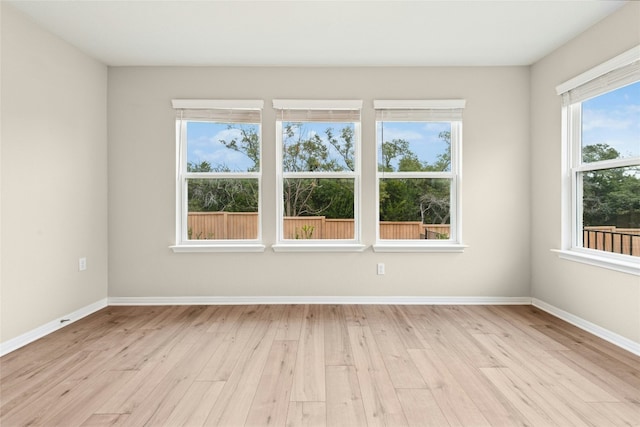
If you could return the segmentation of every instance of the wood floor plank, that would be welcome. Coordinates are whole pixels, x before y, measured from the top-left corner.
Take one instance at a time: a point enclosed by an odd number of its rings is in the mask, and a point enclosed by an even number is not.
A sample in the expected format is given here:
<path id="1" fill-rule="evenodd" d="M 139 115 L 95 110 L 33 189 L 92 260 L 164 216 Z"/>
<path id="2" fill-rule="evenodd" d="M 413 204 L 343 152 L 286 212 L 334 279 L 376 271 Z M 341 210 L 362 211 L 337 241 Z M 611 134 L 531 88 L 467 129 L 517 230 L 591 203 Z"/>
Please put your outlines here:
<path id="1" fill-rule="evenodd" d="M 474 337 L 488 349 L 506 366 L 516 369 L 526 366 L 528 371 L 549 386 L 557 384 L 561 385 L 585 402 L 612 402 L 619 401 L 612 394 L 580 375 L 575 371 L 563 364 L 549 352 L 536 352 L 532 355 L 529 348 L 521 345 L 518 339 L 508 341 L 504 338 L 489 334 L 482 334 Z"/>
<path id="2" fill-rule="evenodd" d="M 64 382 L 69 375 L 80 366 L 91 364 L 91 358 L 92 352 L 86 351 L 80 351 L 62 359 L 55 357 L 52 362 L 44 362 L 41 368 L 28 362 L 24 370 L 17 370 L 20 374 L 0 382 L 0 396 L 1 400 L 0 413 L 4 419 L 16 412 L 23 412 L 31 406 L 32 402 L 41 401 L 50 395 L 55 393 L 55 388 L 60 382 Z"/>
<path id="3" fill-rule="evenodd" d="M 126 420 L 133 425 L 162 425 L 182 400 L 210 357 L 211 354 L 221 341 L 219 334 L 211 334 L 200 332 L 196 329 L 186 331 L 181 346 L 188 347 L 188 351 L 177 361 L 154 388 L 148 392 L 141 401 L 136 411 Z M 141 398 L 137 393 L 130 398 L 135 401 Z"/>
<path id="4" fill-rule="evenodd" d="M 560 342 L 564 342 L 566 347 L 580 353 L 585 357 L 597 363 L 608 367 L 608 371 L 637 388 L 640 389 L 640 357 L 632 355 L 628 355 L 625 357 L 618 357 L 618 352 L 611 352 L 608 345 L 603 344 L 596 340 L 586 339 L 582 333 L 575 334 L 566 330 L 559 326 L 550 325 L 548 326 L 535 326 L 536 330 L 544 331 L 544 334 L 553 337 Z M 597 341 L 600 344 L 592 344 Z"/>
<path id="5" fill-rule="evenodd" d="M 566 350 L 567 348 L 563 343 L 546 335 L 538 330 L 534 321 L 530 318 L 527 310 L 514 310 L 513 307 L 505 306 L 491 306 L 486 309 L 496 314 L 493 318 L 495 323 L 501 328 L 501 332 L 495 335 L 510 336 L 515 336 L 522 340 L 526 340 L 528 346 L 540 351 L 555 350 Z M 544 322 L 541 318 L 537 323 Z"/>
<path id="6" fill-rule="evenodd" d="M 212 408 L 205 422 L 206 425 L 234 426 L 243 425 L 249 412 L 252 401 L 256 393 L 258 384 L 279 326 L 283 311 L 282 306 L 275 306 L 267 310 L 263 310 L 251 337 L 244 348 L 240 352 L 233 355 L 239 360 L 225 384 L 221 393 Z"/>
<path id="7" fill-rule="evenodd" d="M 491 382 L 487 380 L 485 376 L 481 374 L 480 370 L 466 361 L 465 357 L 457 352 L 451 352 L 448 347 L 434 343 L 430 351 L 446 363 L 447 370 L 451 375 L 459 384 L 464 385 L 464 391 L 487 420 L 493 426 L 502 426 L 506 427 L 523 426 L 527 425 L 520 418 L 518 411 L 510 404 L 506 398 L 496 391 Z"/>
<path id="8" fill-rule="evenodd" d="M 410 427 L 444 427 L 450 425 L 437 403 L 431 391 L 427 389 L 398 389 L 397 392 L 399 400 L 401 404 Z"/>
<path id="9" fill-rule="evenodd" d="M 422 342 L 416 337 L 414 342 L 409 338 L 410 344 L 402 339 L 398 321 L 394 318 L 393 313 L 384 306 L 367 306 L 364 310 L 377 345 L 395 388 L 426 388 L 426 385 L 417 369 L 407 351 L 408 348 L 423 348 Z M 407 326 L 411 334 L 413 331 L 413 327 Z"/>
<path id="10" fill-rule="evenodd" d="M 428 388 L 432 393 L 442 411 L 451 426 L 487 426 L 491 425 L 478 408 L 466 393 L 462 384 L 460 384 L 450 372 L 445 362 L 441 360 L 438 356 L 427 350 L 411 349 L 408 351 L 421 374 Z"/>
<path id="11" fill-rule="evenodd" d="M 563 418 L 560 420 L 554 420 L 544 408 L 537 406 L 533 399 L 531 390 L 524 388 L 524 389 L 513 383 L 510 378 L 506 373 L 510 368 L 480 368 L 481 371 L 496 387 L 521 413 L 528 425 L 537 426 L 563 426 L 568 422 Z"/>
<path id="12" fill-rule="evenodd" d="M 560 361 L 582 376 L 586 379 L 619 399 L 619 400 L 640 406 L 640 388 L 634 386 L 628 382 L 609 372 L 606 365 L 602 365 L 578 352 L 568 350 L 566 351 L 558 351 L 554 353 Z"/>
<path id="13" fill-rule="evenodd" d="M 326 397 L 325 382 L 324 337 L 323 308 L 319 305 L 307 305 L 305 308 L 305 315 L 300 338 L 295 367 L 292 392 L 290 397 L 291 401 L 325 401 Z"/>
<path id="14" fill-rule="evenodd" d="M 345 315 L 345 319 L 347 326 L 368 326 L 366 315 L 364 313 L 362 305 L 343 305 L 343 311 Z"/>
<path id="15" fill-rule="evenodd" d="M 58 401 L 53 408 L 47 411 L 40 424 L 44 426 L 80 425 L 92 416 L 94 408 L 101 403 L 126 382 L 128 378 L 132 377 L 134 373 L 131 371 L 108 371 L 101 372 L 94 376 L 87 377 L 80 380 L 71 380 L 74 386 L 65 397 L 68 397 L 66 403 Z"/>
<path id="16" fill-rule="evenodd" d="M 214 316 L 210 318 L 207 324 L 207 333 L 227 333 L 234 328 L 242 315 L 247 310 L 251 310 L 255 308 L 255 306 L 232 305 L 219 307 Z"/>
<path id="17" fill-rule="evenodd" d="M 433 307 L 426 307 L 421 311 L 414 310 L 409 317 L 427 345 L 427 347 L 436 346 L 443 346 L 450 349 L 450 351 L 462 356 L 471 365 L 477 367 L 494 367 L 499 366 L 499 362 L 489 353 L 479 345 L 470 333 L 463 327 L 457 324 L 454 316 L 451 315 L 453 309 L 449 306 L 437 306 Z"/>
<path id="18" fill-rule="evenodd" d="M 286 426 L 289 427 L 325 427 L 328 425 L 326 421 L 326 410 L 324 402 L 290 402 Z"/>
<path id="19" fill-rule="evenodd" d="M 167 426 L 203 426 L 209 413 L 221 392 L 225 383 L 220 381 L 193 381 L 184 395 L 175 406 L 167 418 L 165 422 Z"/>
<path id="20" fill-rule="evenodd" d="M 348 329 L 357 370 L 357 374 L 360 386 L 363 404 L 368 425 L 373 426 L 382 425 L 404 426 L 408 425 L 390 377 L 383 360 L 382 355 L 377 347 L 373 334 L 368 326 L 349 326 Z"/>
<path id="21" fill-rule="evenodd" d="M 299 305 L 295 304 L 293 305 L 286 305 L 284 308 L 284 313 L 279 326 L 275 339 L 279 341 L 295 340 L 299 340 L 301 334 L 301 330 L 304 319 L 305 307 L 304 305 Z"/>
<path id="22" fill-rule="evenodd" d="M 68 422 L 72 425 L 79 425 L 91 415 L 94 408 L 98 405 L 121 384 L 120 380 L 132 374 L 129 372 L 123 372 L 103 373 L 93 378 L 88 378 L 81 380 L 65 380 L 53 382 L 46 392 L 38 395 L 36 399 L 25 401 L 20 411 L 8 412 L 2 412 L 2 418 L 0 422 L 1 426 L 24 425 L 43 426 L 64 425 Z M 19 420 L 26 415 L 28 417 L 26 421 Z M 100 395 L 96 400 L 95 395 Z M 112 378 L 113 382 L 107 381 Z"/>
<path id="23" fill-rule="evenodd" d="M 291 388 L 298 345 L 298 341 L 274 341 L 263 370 L 245 425 L 250 426 L 275 425 L 284 425 L 287 419 Z"/>
<path id="24" fill-rule="evenodd" d="M 364 426 L 367 422 L 355 366 L 327 366 L 326 376 L 327 388 L 327 400 L 326 404 L 327 420 L 328 425 L 333 426 Z"/>
<path id="25" fill-rule="evenodd" d="M 325 344 L 324 342 L 325 358 L 325 364 L 328 366 L 336 366 L 353 365 L 353 358 L 350 341 L 347 328 L 346 317 L 342 306 L 338 305 L 330 305 L 324 307 L 324 319 L 323 317 Z"/>
<path id="26" fill-rule="evenodd" d="M 595 403 L 591 404 L 594 410 L 608 419 L 613 425 L 620 426 L 631 426 L 635 427 L 640 426 L 640 406 L 625 402 L 616 403 L 608 402 L 604 402 L 600 403 Z"/>
<path id="27" fill-rule="evenodd" d="M 80 427 L 106 427 L 121 426 L 125 423 L 126 419 L 129 415 L 127 414 L 94 414 L 84 422 Z"/>
<path id="28" fill-rule="evenodd" d="M 168 342 L 162 347 L 162 351 L 155 351 L 153 356 L 138 370 L 135 371 L 135 375 L 109 399 L 108 399 L 96 413 L 131 413 L 137 409 L 148 396 L 183 358 L 191 349 L 196 344 L 197 340 L 194 336 L 180 337 L 171 332 L 172 340 Z"/>
<path id="29" fill-rule="evenodd" d="M 203 381 L 225 381 L 228 379 L 238 362 L 237 355 L 242 352 L 247 345 L 259 323 L 259 318 L 264 313 L 264 308 L 253 306 L 249 306 L 228 312 L 228 314 L 238 318 L 232 323 L 223 321 L 218 327 L 207 329 L 217 331 L 225 335 L 223 340 L 198 376 L 198 380 Z"/>
<path id="30" fill-rule="evenodd" d="M 531 306 L 474 306 L 241 305 L 214 306 L 108 307 L 0 358 L 0 426 L 28 426 L 245 426 L 425 425 L 478 426 L 553 426 L 585 425 L 595 427 L 640 426 L 640 358 Z"/>

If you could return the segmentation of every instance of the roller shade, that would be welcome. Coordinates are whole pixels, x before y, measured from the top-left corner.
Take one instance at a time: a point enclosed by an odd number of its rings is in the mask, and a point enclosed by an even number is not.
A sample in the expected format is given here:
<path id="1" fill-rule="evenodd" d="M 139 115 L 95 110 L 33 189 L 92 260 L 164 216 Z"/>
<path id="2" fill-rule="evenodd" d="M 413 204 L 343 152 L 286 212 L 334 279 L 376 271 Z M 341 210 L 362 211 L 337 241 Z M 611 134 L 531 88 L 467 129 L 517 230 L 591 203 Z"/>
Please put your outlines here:
<path id="1" fill-rule="evenodd" d="M 173 100 L 172 105 L 176 112 L 176 119 L 181 120 L 208 121 L 224 123 L 243 123 L 260 124 L 263 101 L 259 100 Z"/>
<path id="2" fill-rule="evenodd" d="M 583 101 L 631 84 L 640 80 L 640 60 L 627 65 L 604 74 L 574 88 L 561 93 L 564 107 L 566 106 Z"/>
<path id="3" fill-rule="evenodd" d="M 362 101 L 354 100 L 273 100 L 273 106 L 276 111 L 276 119 L 281 121 L 292 122 L 360 122 Z"/>
<path id="4" fill-rule="evenodd" d="M 376 121 L 396 121 L 400 122 L 423 121 L 461 121 L 463 116 L 463 111 L 466 104 L 465 100 L 456 99 L 458 100 L 419 100 L 407 101 L 385 100 L 378 100 L 374 101 L 374 107 L 376 111 Z"/>

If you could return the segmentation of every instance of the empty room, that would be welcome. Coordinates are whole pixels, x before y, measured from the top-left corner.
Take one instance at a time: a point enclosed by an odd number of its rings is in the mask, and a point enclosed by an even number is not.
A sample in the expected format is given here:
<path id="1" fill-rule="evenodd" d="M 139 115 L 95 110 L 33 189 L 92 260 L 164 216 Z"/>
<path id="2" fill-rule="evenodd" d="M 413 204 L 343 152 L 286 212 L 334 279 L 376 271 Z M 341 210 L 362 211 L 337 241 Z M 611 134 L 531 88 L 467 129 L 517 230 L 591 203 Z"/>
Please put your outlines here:
<path id="1" fill-rule="evenodd" d="M 227 0 L 211 1 L 0 1 L 0 133 L 0 426 L 640 426 L 640 1 Z"/>

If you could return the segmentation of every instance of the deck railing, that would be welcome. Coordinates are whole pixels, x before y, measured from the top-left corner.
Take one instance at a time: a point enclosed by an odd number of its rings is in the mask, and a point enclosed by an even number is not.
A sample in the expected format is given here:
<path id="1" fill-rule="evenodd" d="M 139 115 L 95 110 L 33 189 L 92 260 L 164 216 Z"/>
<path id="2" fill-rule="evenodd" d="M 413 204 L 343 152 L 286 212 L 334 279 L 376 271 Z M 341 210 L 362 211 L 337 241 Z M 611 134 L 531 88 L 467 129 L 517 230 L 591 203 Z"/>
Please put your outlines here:
<path id="1" fill-rule="evenodd" d="M 618 229 L 614 226 L 591 226 L 583 228 L 583 246 L 586 248 L 621 254 L 636 256 L 640 256 L 640 229 Z"/>

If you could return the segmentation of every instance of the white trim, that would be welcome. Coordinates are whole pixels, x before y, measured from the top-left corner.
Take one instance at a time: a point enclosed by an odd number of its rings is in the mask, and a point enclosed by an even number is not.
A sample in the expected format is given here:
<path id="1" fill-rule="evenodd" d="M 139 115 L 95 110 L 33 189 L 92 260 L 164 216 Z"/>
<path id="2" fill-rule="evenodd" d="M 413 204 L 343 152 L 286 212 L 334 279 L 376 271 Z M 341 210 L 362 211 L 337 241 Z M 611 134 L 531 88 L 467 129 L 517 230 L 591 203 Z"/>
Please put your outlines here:
<path id="1" fill-rule="evenodd" d="M 353 171 L 329 172 L 283 172 L 283 118 L 276 118 L 275 124 L 276 134 L 276 244 L 272 245 L 273 252 L 363 252 L 367 247 L 361 243 L 362 220 L 361 216 L 362 180 L 361 163 L 362 129 L 360 120 L 347 122 L 354 124 L 354 155 L 355 166 Z M 336 240 L 338 239 L 326 240 L 317 239 L 309 240 L 284 239 L 284 193 L 283 184 L 285 179 L 306 179 L 308 178 L 331 179 L 348 179 L 353 180 L 354 188 L 354 235 L 353 239 Z M 349 103 L 357 103 L 361 107 L 363 101 L 338 101 L 314 100 L 310 101 L 294 100 L 274 100 L 274 107 L 279 102 L 284 104 L 288 102 L 299 103 L 311 102 L 317 104 L 313 109 L 322 109 L 317 106 L 328 105 L 349 105 Z"/>
<path id="2" fill-rule="evenodd" d="M 556 93 L 560 95 L 578 87 L 612 71 L 630 64 L 640 59 L 640 44 L 607 61 L 561 84 L 556 87 Z"/>
<path id="3" fill-rule="evenodd" d="M 289 110 L 358 110 L 362 109 L 363 101 L 361 100 L 313 100 L 291 99 L 273 99 L 273 109 L 282 110 L 288 109 Z"/>
<path id="4" fill-rule="evenodd" d="M 474 297 L 440 296 L 195 296 L 191 297 L 181 296 L 174 297 L 109 297 L 109 304 L 114 306 L 125 305 L 231 305 L 254 304 L 266 305 L 273 304 L 369 304 L 394 305 L 531 305 L 531 297 L 504 297 L 478 296 Z"/>
<path id="5" fill-rule="evenodd" d="M 629 261 L 605 256 L 608 253 L 601 251 L 591 250 L 580 248 L 580 250 L 576 249 L 569 250 L 551 249 L 551 251 L 557 253 L 560 258 L 593 266 L 600 267 L 624 273 L 640 276 L 640 262 L 633 262 L 635 261 L 634 257 L 628 256 Z"/>
<path id="6" fill-rule="evenodd" d="M 636 355 L 640 356 L 640 344 L 634 341 L 599 326 L 545 302 L 536 298 L 531 298 L 531 304 L 536 307 L 577 327 Z"/>
<path id="7" fill-rule="evenodd" d="M 256 110 L 261 110 L 264 106 L 264 100 L 223 100 L 201 99 L 174 99 L 171 106 L 175 109 L 223 109 Z"/>
<path id="8" fill-rule="evenodd" d="M 456 177 L 455 173 L 451 171 L 439 172 L 426 172 L 422 171 L 404 172 L 388 172 L 384 171 L 382 172 L 378 171 L 379 178 L 395 178 L 400 179 L 411 178 L 434 179 L 447 179 L 452 180 Z M 453 164 L 453 158 L 452 161 Z"/>
<path id="9" fill-rule="evenodd" d="M 462 229 L 462 205 L 461 201 L 462 195 L 462 131 L 462 121 L 451 121 L 451 137 L 450 141 L 451 155 L 450 171 L 444 172 L 392 172 L 376 171 L 376 218 L 380 218 L 380 179 L 414 178 L 427 179 L 446 179 L 450 181 L 450 230 L 449 239 L 441 241 L 427 239 L 410 241 L 408 240 L 380 239 L 380 220 L 376 220 L 376 241 L 373 247 L 374 252 L 463 252 L 467 246 L 463 244 Z M 376 135 L 376 156 L 380 155 L 379 135 Z M 376 162 L 380 162 L 378 156 Z"/>
<path id="10" fill-rule="evenodd" d="M 183 244 L 168 246 L 175 253 L 220 252 L 234 253 L 243 252 L 264 252 L 265 248 L 265 245 L 260 243 L 247 243 L 231 244 L 221 241 L 216 241 L 215 243 L 197 244 Z"/>
<path id="11" fill-rule="evenodd" d="M 373 247 L 374 252 L 385 253 L 454 253 L 462 253 L 469 246 L 465 245 L 452 243 L 439 244 L 426 239 L 424 240 L 415 240 L 416 244 L 408 243 L 414 241 L 409 241 L 406 243 L 400 243 L 403 241 L 388 241 L 391 242 L 400 242 L 398 243 L 376 243 Z"/>
<path id="12" fill-rule="evenodd" d="M 638 165 L 638 157 L 633 157 L 631 158 L 622 158 L 609 160 L 605 160 L 588 163 L 579 162 L 581 163 L 573 168 L 573 172 L 581 172 L 596 171 L 617 168 L 632 167 Z"/>
<path id="13" fill-rule="evenodd" d="M 98 301 L 81 308 L 69 314 L 60 317 L 34 329 L 4 342 L 0 343 L 0 356 L 3 356 L 64 327 L 91 314 L 108 306 L 108 299 L 104 298 Z"/>
<path id="14" fill-rule="evenodd" d="M 442 100 L 374 100 L 373 105 L 374 109 L 458 109 L 465 108 L 466 104 L 466 99 L 444 99 Z"/>
<path id="15" fill-rule="evenodd" d="M 317 239 L 316 243 L 302 243 L 298 244 L 294 243 L 283 243 L 275 244 L 271 246 L 274 252 L 363 252 L 367 247 L 366 245 L 353 243 L 337 243 L 325 243 Z"/>

